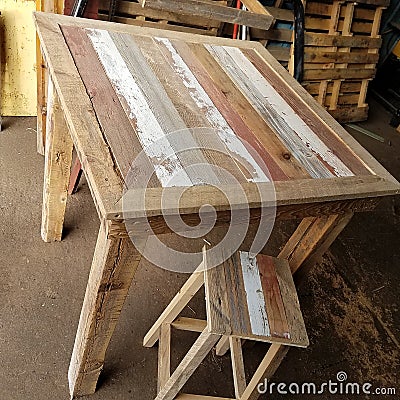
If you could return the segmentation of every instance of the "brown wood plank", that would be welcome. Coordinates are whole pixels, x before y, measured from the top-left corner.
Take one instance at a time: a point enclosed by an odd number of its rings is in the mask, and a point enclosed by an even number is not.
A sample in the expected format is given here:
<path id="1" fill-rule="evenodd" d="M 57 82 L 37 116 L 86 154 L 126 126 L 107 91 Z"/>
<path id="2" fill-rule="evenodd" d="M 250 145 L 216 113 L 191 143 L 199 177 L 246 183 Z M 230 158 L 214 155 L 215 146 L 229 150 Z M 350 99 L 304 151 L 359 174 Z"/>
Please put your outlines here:
<path id="1" fill-rule="evenodd" d="M 292 276 L 288 261 L 284 259 L 279 258 L 274 260 L 277 279 L 285 310 L 285 314 L 289 329 L 290 334 L 290 338 L 295 343 L 303 347 L 308 347 L 309 342 L 304 321 L 299 302 L 295 285 Z"/>
<path id="2" fill-rule="evenodd" d="M 330 20 L 321 18 L 309 17 L 305 17 L 305 25 L 307 30 L 314 30 L 329 31 L 330 24 Z M 371 22 L 361 22 L 353 21 L 351 25 L 351 33 L 360 33 L 364 34 L 366 33 L 371 34 L 372 24 Z M 337 31 L 340 32 L 344 29 L 344 21 L 339 20 L 337 28 Z"/>
<path id="3" fill-rule="evenodd" d="M 305 179 L 293 181 L 285 181 L 270 183 L 248 183 L 241 185 L 247 200 L 247 204 L 242 204 L 242 195 L 237 193 L 237 185 L 229 185 L 218 188 L 208 185 L 188 187 L 181 197 L 179 212 L 182 217 L 186 214 L 198 214 L 201 204 L 211 204 L 218 211 L 225 211 L 227 207 L 227 198 L 231 199 L 230 207 L 241 208 L 252 208 L 293 205 L 300 205 L 306 209 L 314 203 L 327 202 L 344 201 L 358 199 L 364 199 L 397 194 L 400 192 L 399 183 L 386 180 L 375 175 L 358 176 L 320 179 Z M 141 218 L 145 215 L 141 205 L 136 199 L 144 196 L 144 190 L 127 191 L 124 197 L 115 206 L 113 212 L 106 216 L 112 220 L 121 220 L 123 215 L 127 218 Z M 150 188 L 145 190 L 146 194 L 146 216 L 151 217 L 172 215 L 176 215 L 176 207 L 161 206 L 162 188 Z M 168 189 L 172 196 L 180 194 L 181 188 L 172 187 Z M 122 203 L 128 207 L 122 215 Z M 276 192 L 276 199 L 271 195 Z"/>
<path id="4" fill-rule="evenodd" d="M 224 262 L 225 281 L 228 295 L 228 304 L 230 311 L 231 319 L 232 333 L 238 336 L 251 332 L 250 319 L 247 311 L 248 307 L 246 298 L 243 295 L 245 291 L 241 269 L 241 264 L 238 251 Z"/>
<path id="5" fill-rule="evenodd" d="M 345 123 L 359 121 L 365 121 L 368 117 L 368 106 L 361 107 L 355 106 L 343 106 L 335 110 L 330 110 L 329 113 L 337 120 L 342 123 Z"/>
<path id="6" fill-rule="evenodd" d="M 262 29 L 269 29 L 273 21 L 273 17 L 269 13 L 263 14 L 257 14 L 252 12 L 234 8 L 197 0 L 186 0 L 182 2 L 178 0 L 141 0 L 141 4 L 145 7 L 152 8 L 152 9 L 179 13 L 184 15 L 197 16 L 233 24 L 245 25 Z"/>
<path id="7" fill-rule="evenodd" d="M 353 153 L 353 150 L 338 137 L 336 136 L 335 132 L 322 123 L 319 119 L 315 117 L 313 110 L 305 105 L 301 105 L 290 93 L 290 90 L 283 88 L 287 87 L 287 82 L 278 77 L 278 76 L 266 63 L 262 61 L 258 54 L 254 51 L 242 50 L 246 55 L 275 89 L 278 91 L 287 102 L 297 113 L 314 131 L 318 133 L 319 138 L 326 143 L 333 153 L 337 155 L 354 174 L 361 175 L 370 174 L 370 170 L 366 168 L 364 164 L 357 155 Z"/>
<path id="8" fill-rule="evenodd" d="M 250 28 L 250 37 L 257 40 L 264 39 L 282 42 L 292 43 L 293 31 L 294 30 L 282 28 L 276 29 L 278 28 L 273 28 L 269 30 L 265 30 L 253 28 Z"/>
<path id="9" fill-rule="evenodd" d="M 158 352 L 158 372 L 157 389 L 158 393 L 168 380 L 170 377 L 171 351 L 171 323 L 163 323 L 160 328 L 160 334 Z"/>
<path id="10" fill-rule="evenodd" d="M 380 48 L 382 41 L 380 38 L 375 38 L 358 36 L 356 37 L 350 36 L 330 35 L 323 33 L 305 33 L 305 46 L 326 46 L 349 47 L 372 48 Z"/>
<path id="11" fill-rule="evenodd" d="M 207 327 L 208 331 L 214 334 L 225 335 L 232 335 L 232 324 L 233 320 L 228 298 L 231 294 L 227 290 L 227 285 L 226 281 L 224 263 L 222 250 L 218 251 L 218 249 L 212 251 L 205 247 L 203 251 L 204 273 L 204 280 L 206 300 L 207 322 Z"/>
<path id="12" fill-rule="evenodd" d="M 340 90 L 341 93 L 359 93 L 361 88 L 361 82 L 342 82 L 342 84 Z M 318 95 L 319 92 L 320 82 L 310 82 L 304 81 L 306 82 L 302 82 L 302 86 L 311 94 L 314 95 Z M 333 89 L 333 84 L 331 83 L 327 85 L 326 92 L 327 94 L 331 94 Z"/>
<path id="13" fill-rule="evenodd" d="M 241 338 L 238 338 L 230 336 L 229 338 L 232 367 L 233 377 L 234 382 L 235 394 L 236 398 L 240 398 L 245 390 L 246 386 L 246 379 L 244 363 L 243 357 L 242 348 Z"/>
<path id="14" fill-rule="evenodd" d="M 321 149 L 314 145 L 314 141 L 319 143 L 317 136 L 312 130 L 307 128 L 298 130 L 301 120 L 274 88 L 266 81 L 262 75 L 246 56 L 238 49 L 230 47 L 207 46 L 207 50 L 213 55 L 229 77 L 251 103 L 257 112 L 271 128 L 289 152 L 307 171 L 313 178 L 324 178 L 334 176 L 335 161 L 339 164 L 338 168 L 345 174 L 352 174 L 336 157 L 333 162 L 328 162 L 325 156 L 327 148 Z"/>
<path id="15" fill-rule="evenodd" d="M 285 311 L 285 307 L 283 303 L 278 281 L 277 274 L 273 258 L 268 256 L 258 255 L 256 258 L 260 274 L 264 295 L 268 318 L 268 322 L 270 327 L 271 336 L 287 338 L 288 339 L 292 339 L 292 338 L 287 321 Z"/>
<path id="16" fill-rule="evenodd" d="M 355 105 L 357 106 L 360 96 L 359 92 L 358 94 L 339 94 L 337 101 L 337 105 Z M 331 100 L 331 95 L 327 95 L 326 98 L 326 104 L 328 105 Z"/>
<path id="17" fill-rule="evenodd" d="M 126 114 L 116 94 L 99 61 L 96 53 L 85 31 L 81 28 L 63 26 L 62 30 L 86 88 L 91 97 L 91 101 L 103 133 L 109 145 L 122 178 L 126 178 L 134 160 L 142 150 L 142 148 L 133 127 Z M 145 182 L 141 182 L 140 176 L 146 177 L 154 169 L 148 158 L 143 157 L 143 170 L 137 169 L 135 176 L 141 187 L 146 187 Z M 158 179 L 154 176 L 147 185 L 150 187 L 155 187 L 160 186 Z"/>
<path id="18" fill-rule="evenodd" d="M 320 68 L 318 63 L 351 63 L 360 64 L 373 63 L 377 63 L 379 56 L 378 54 L 365 53 L 353 52 L 346 53 L 332 52 L 333 51 L 328 52 L 323 50 L 318 52 L 314 47 L 305 47 L 304 62 L 307 63 L 315 63 L 315 70 Z"/>
<path id="19" fill-rule="evenodd" d="M 305 70 L 303 75 L 305 80 L 311 80 L 334 79 L 369 79 L 374 77 L 376 73 L 376 69 L 346 68 L 330 68 L 332 69 L 318 70 Z"/>
<path id="20" fill-rule="evenodd" d="M 312 1 L 307 1 L 306 5 L 306 9 L 305 11 L 307 15 L 327 16 L 331 16 L 332 10 L 332 4 L 318 2 Z M 355 9 L 354 18 L 360 20 L 373 21 L 374 17 L 375 9 L 361 8 L 358 3 L 358 7 Z M 344 18 L 345 14 L 345 10 L 341 8 L 340 13 L 340 18 Z"/>

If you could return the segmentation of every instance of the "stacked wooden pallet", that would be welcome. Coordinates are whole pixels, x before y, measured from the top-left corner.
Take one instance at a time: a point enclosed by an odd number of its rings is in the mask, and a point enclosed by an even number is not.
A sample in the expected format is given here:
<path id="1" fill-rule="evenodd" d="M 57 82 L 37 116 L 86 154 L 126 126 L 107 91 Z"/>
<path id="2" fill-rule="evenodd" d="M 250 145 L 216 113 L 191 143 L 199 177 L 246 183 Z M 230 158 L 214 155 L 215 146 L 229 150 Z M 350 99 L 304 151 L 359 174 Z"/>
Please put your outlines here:
<path id="1" fill-rule="evenodd" d="M 389 5 L 389 0 L 360 0 L 356 2 L 345 0 L 304 0 L 306 18 L 305 23 L 305 57 L 303 85 L 316 99 L 323 106 L 340 122 L 349 122 L 365 120 L 368 114 L 368 106 L 365 101 L 369 82 L 375 75 L 381 41 L 379 34 L 380 22 L 383 9 Z M 293 74 L 293 12 L 289 10 L 288 2 L 281 0 L 275 0 L 270 13 L 274 16 L 276 21 L 271 29 L 265 32 L 255 29 L 251 29 L 251 38 L 262 41 L 270 52 Z"/>
<path id="2" fill-rule="evenodd" d="M 358 121 L 366 119 L 368 115 L 368 106 L 365 101 L 369 83 L 375 75 L 381 41 L 379 34 L 380 23 L 383 9 L 389 4 L 389 0 L 361 0 L 355 1 L 337 0 L 314 1 L 310 0 L 306 2 L 305 62 L 304 67 L 303 86 L 340 122 Z M 291 70 L 291 62 L 288 69 Z"/>

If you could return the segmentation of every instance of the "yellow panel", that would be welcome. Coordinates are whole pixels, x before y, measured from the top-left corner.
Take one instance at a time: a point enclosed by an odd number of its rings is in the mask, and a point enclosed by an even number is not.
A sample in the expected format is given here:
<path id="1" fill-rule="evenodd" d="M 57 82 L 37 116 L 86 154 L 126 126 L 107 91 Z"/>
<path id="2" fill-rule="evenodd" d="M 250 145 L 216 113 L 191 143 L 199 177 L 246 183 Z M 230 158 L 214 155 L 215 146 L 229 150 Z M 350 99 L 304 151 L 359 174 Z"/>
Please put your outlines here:
<path id="1" fill-rule="evenodd" d="M 394 54 L 399 58 L 400 58 L 400 40 L 399 40 L 393 51 Z"/>
<path id="2" fill-rule="evenodd" d="M 36 115 L 36 35 L 32 17 L 32 13 L 36 8 L 34 0 L 0 0 L 1 22 L 1 30 L 3 38 L 1 62 L 1 114 L 8 116 L 31 116 Z"/>

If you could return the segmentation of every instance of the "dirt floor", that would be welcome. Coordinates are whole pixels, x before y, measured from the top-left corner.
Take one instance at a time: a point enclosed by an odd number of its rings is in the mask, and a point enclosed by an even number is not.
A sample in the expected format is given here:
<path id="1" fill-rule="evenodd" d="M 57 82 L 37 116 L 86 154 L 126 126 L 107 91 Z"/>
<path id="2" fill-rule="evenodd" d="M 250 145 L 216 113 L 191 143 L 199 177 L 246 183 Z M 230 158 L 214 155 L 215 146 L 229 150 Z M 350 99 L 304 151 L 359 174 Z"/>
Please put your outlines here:
<path id="1" fill-rule="evenodd" d="M 40 232 L 43 168 L 44 158 L 36 153 L 35 118 L 4 118 L 0 141 L 0 316 L 0 400 L 56 400 L 68 399 L 67 371 L 99 225 L 98 219 L 86 182 L 82 182 L 79 191 L 69 199 L 65 223 L 65 237 L 63 242 L 48 244 L 41 241 Z M 398 394 L 387 398 L 400 398 L 400 298 L 399 294 L 400 266 L 400 196 L 384 200 L 374 212 L 356 215 L 318 266 L 313 269 L 298 292 L 311 343 L 309 349 L 291 349 L 274 377 L 273 382 L 299 383 L 308 382 L 318 384 L 336 379 L 339 370 L 347 374 L 347 382 L 363 383 L 370 382 L 374 388 L 396 388 Z M 157 349 L 143 348 L 141 344 L 144 334 L 187 277 L 180 274 L 168 272 L 143 262 L 137 274 L 109 349 L 97 392 L 86 399 L 123 400 L 132 399 L 149 400 L 155 397 Z M 370 121 L 361 125 L 386 138 L 383 143 L 359 133 L 351 132 L 394 176 L 400 179 L 400 134 L 388 125 L 391 116 L 373 102 Z M 220 396 L 233 396 L 229 356 L 219 358 L 212 354 L 201 366 L 185 388 L 185 392 Z M 260 397 L 267 399 L 291 398 L 350 399 L 368 399 L 368 395 L 336 396 L 325 393 L 318 396 L 280 395 L 275 391 L 273 395 Z M 246 345 L 246 359 L 250 372 L 266 351 L 266 344 Z M 172 353 L 174 364 L 195 336 L 181 332 L 173 336 L 176 350 Z M 195 299 L 194 304 L 184 312 L 187 316 L 202 315 L 199 299 Z M 278 227 L 274 233 L 275 245 L 280 246 L 286 227 Z"/>

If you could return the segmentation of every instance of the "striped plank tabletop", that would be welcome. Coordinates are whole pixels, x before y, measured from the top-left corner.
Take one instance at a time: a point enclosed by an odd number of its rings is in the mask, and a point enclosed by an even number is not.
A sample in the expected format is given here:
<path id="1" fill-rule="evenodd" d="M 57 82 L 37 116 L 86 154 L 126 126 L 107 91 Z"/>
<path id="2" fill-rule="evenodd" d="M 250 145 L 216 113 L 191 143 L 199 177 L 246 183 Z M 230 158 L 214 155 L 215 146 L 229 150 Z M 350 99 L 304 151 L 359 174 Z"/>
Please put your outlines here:
<path id="1" fill-rule="evenodd" d="M 279 84 L 269 66 L 255 50 L 202 43 L 189 43 L 182 40 L 153 37 L 71 26 L 62 26 L 62 31 L 91 100 L 99 123 L 111 149 L 121 175 L 126 179 L 132 166 L 139 166 L 144 179 L 136 184 L 146 187 L 190 186 L 207 183 L 225 183 L 231 179 L 260 182 L 291 180 L 310 177 L 315 178 L 342 177 L 371 174 L 370 170 L 343 141 L 333 135 L 327 127 L 314 123 L 309 108 L 294 101 L 292 94 Z M 135 180 L 141 174 L 135 170 Z M 150 178 L 149 170 L 156 173 Z"/>
<path id="2" fill-rule="evenodd" d="M 212 187 L 234 192 L 238 183 L 250 197 L 246 207 L 257 208 L 263 203 L 255 194 L 254 184 L 276 194 L 276 206 L 300 205 L 301 212 L 290 210 L 286 217 L 302 217 L 351 209 L 367 210 L 364 200 L 399 193 L 398 182 L 329 115 L 279 64 L 260 43 L 219 38 L 97 21 L 72 19 L 65 16 L 35 14 L 43 51 L 73 139 L 100 213 L 109 220 L 121 221 L 123 212 L 125 218 L 136 218 L 144 210 L 124 209 L 121 198 L 124 188 L 146 191 L 146 209 L 152 210 L 152 215 L 162 215 L 165 210 L 159 204 L 162 191 L 189 187 L 186 200 L 179 207 L 180 215 L 197 213 L 202 204 L 193 205 L 193 198 L 208 196 L 216 209 L 229 209 L 229 203 L 220 204 L 218 190 L 207 192 Z M 333 203 L 332 210 L 306 209 L 302 204 L 322 204 L 328 202 L 342 202 L 339 207 Z"/>

